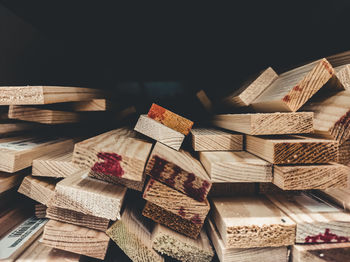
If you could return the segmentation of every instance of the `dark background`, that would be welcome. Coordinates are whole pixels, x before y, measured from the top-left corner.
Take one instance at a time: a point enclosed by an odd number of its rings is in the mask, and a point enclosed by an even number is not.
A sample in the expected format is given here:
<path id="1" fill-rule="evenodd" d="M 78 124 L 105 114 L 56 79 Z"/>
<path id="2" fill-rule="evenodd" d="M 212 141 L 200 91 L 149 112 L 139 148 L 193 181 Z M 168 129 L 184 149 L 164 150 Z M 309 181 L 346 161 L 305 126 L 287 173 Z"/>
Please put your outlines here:
<path id="1" fill-rule="evenodd" d="M 350 49 L 350 1 L 230 1 L 224 2 L 214 1 L 210 3 L 183 1 L 136 2 L 98 1 L 34 1 L 0 0 L 0 85 L 59 85 L 82 86 L 111 90 L 114 96 L 126 98 L 133 103 L 149 105 L 153 100 L 174 109 L 181 103 L 181 111 L 189 111 L 193 105 L 195 92 L 203 88 L 213 100 L 235 89 L 249 76 L 271 65 L 279 73 L 299 64 Z"/>

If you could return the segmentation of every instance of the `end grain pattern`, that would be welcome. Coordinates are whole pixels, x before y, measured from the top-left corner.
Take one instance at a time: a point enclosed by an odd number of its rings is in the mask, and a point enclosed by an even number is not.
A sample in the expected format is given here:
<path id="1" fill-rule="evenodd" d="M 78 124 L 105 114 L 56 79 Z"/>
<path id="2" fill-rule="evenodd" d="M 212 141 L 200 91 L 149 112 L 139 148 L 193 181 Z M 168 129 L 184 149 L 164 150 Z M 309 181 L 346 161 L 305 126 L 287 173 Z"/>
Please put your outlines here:
<path id="1" fill-rule="evenodd" d="M 334 68 L 336 72 L 336 75 L 339 80 L 346 90 L 349 90 L 350 88 L 350 64 L 347 64 Z"/>

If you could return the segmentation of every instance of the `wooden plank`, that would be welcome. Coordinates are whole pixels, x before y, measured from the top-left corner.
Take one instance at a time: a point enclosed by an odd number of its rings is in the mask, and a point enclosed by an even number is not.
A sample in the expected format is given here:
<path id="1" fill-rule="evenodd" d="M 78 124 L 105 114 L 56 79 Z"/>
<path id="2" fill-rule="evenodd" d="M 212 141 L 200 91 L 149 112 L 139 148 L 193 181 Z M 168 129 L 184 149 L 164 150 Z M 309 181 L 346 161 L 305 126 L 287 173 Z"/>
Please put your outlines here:
<path id="1" fill-rule="evenodd" d="M 214 197 L 235 196 L 245 196 L 250 195 L 250 196 L 255 194 L 257 190 L 257 184 L 255 183 L 216 183 L 214 182 L 208 196 L 210 197 Z"/>
<path id="2" fill-rule="evenodd" d="M 243 135 L 241 134 L 233 133 L 212 128 L 194 128 L 191 130 L 192 140 L 192 146 L 195 151 L 224 151 L 228 150 L 237 151 L 243 150 Z"/>
<path id="3" fill-rule="evenodd" d="M 283 213 L 266 198 L 261 197 L 247 197 L 225 198 L 212 198 L 212 215 L 213 221 L 216 225 L 221 237 L 227 248 L 243 248 L 266 247 L 273 247 L 286 246 L 294 244 L 295 236 L 295 223 Z"/>
<path id="4" fill-rule="evenodd" d="M 247 151 L 264 159 L 273 164 L 319 164 L 333 162 L 337 162 L 338 158 L 338 143 L 335 141 L 324 139 L 310 138 L 298 136 L 265 136 L 261 137 L 253 136 L 246 136 L 246 149 Z"/>
<path id="5" fill-rule="evenodd" d="M 198 99 L 206 111 L 211 114 L 212 112 L 213 114 L 214 108 L 212 102 L 207 95 L 204 90 L 201 90 L 196 93 L 197 100 Z"/>
<path id="6" fill-rule="evenodd" d="M 18 192 L 42 204 L 47 206 L 49 202 L 53 197 L 55 193 L 55 188 L 57 181 L 57 180 L 52 178 L 36 177 L 29 175 L 24 178 L 18 190 Z"/>
<path id="7" fill-rule="evenodd" d="M 0 93 L 0 105 L 25 105 L 48 104 L 64 102 L 87 101 L 92 99 L 99 98 L 103 97 L 103 93 L 100 90 L 88 88 L 73 87 L 55 86 L 2 86 Z"/>
<path id="8" fill-rule="evenodd" d="M 322 192 L 326 197 L 339 205 L 346 210 L 350 211 L 350 188 L 340 189 L 335 189 L 332 188 L 328 189 L 322 190 Z"/>
<path id="9" fill-rule="evenodd" d="M 346 65 L 339 66 L 334 68 L 336 73 L 336 75 L 339 80 L 346 90 L 349 90 L 350 88 L 350 64 L 344 64 Z"/>
<path id="10" fill-rule="evenodd" d="M 184 150 L 176 151 L 160 143 L 156 143 L 155 147 L 154 147 L 146 167 L 145 172 L 148 175 L 187 195 L 199 201 L 204 201 L 211 187 L 211 183 L 207 174 L 201 163 L 188 152 Z"/>
<path id="11" fill-rule="evenodd" d="M 82 171 L 64 179 L 56 184 L 55 193 L 53 201 L 49 203 L 49 206 L 53 206 L 71 210 L 98 217 L 113 220 L 113 221 L 120 218 L 120 212 L 124 199 L 126 191 L 126 188 L 120 185 L 112 184 L 91 178 L 87 176 L 87 171 Z"/>
<path id="12" fill-rule="evenodd" d="M 243 151 L 234 152 L 230 151 L 220 151 L 218 152 L 200 152 L 199 155 L 200 160 L 209 175 L 212 182 L 223 182 L 221 183 L 230 182 L 272 182 L 272 165 L 264 160 L 261 159 L 247 152 Z"/>
<path id="13" fill-rule="evenodd" d="M 0 172 L 0 194 L 12 189 L 20 185 L 24 177 L 30 173 L 30 169 L 26 169 L 13 173 Z"/>
<path id="14" fill-rule="evenodd" d="M 345 188 L 348 183 L 348 174 L 350 174 L 350 168 L 343 165 L 338 164 L 334 163 L 335 164 L 323 165 L 312 165 L 302 166 L 304 165 L 296 166 L 280 166 L 276 165 L 274 166 L 273 181 L 274 184 L 284 190 L 299 190 L 316 189 L 339 188 Z"/>
<path id="15" fill-rule="evenodd" d="M 278 77 L 277 73 L 270 67 L 262 71 L 256 76 L 252 77 L 247 81 L 238 89 L 228 96 L 224 98 L 222 102 L 227 106 L 236 107 L 241 107 L 248 106 L 264 92 Z"/>
<path id="16" fill-rule="evenodd" d="M 340 145 L 339 146 L 339 156 L 338 163 L 340 163 L 346 165 L 350 165 L 350 141 L 349 139 L 345 141 Z"/>
<path id="17" fill-rule="evenodd" d="M 125 128 L 119 128 L 88 139 L 78 143 L 75 146 L 73 156 L 73 163 L 84 169 L 90 169 L 89 176 L 99 179 L 107 181 L 112 183 L 121 184 L 136 190 L 141 191 L 143 187 L 145 178 L 144 171 L 145 164 L 146 164 L 152 147 L 152 143 L 139 139 L 139 135 L 135 131 Z"/>
<path id="18" fill-rule="evenodd" d="M 35 210 L 35 216 L 38 218 L 45 218 L 46 216 L 46 214 L 47 206 L 42 204 L 35 204 L 34 208 Z"/>
<path id="19" fill-rule="evenodd" d="M 51 109 L 67 111 L 87 112 L 106 111 L 110 110 L 112 106 L 111 102 L 105 99 L 101 98 L 102 99 L 94 99 L 87 101 L 72 102 L 64 103 L 60 103 L 52 105 L 51 106 L 45 108 L 51 108 Z"/>
<path id="20" fill-rule="evenodd" d="M 125 252 L 132 261 L 140 261 L 138 262 L 147 261 L 164 261 L 164 258 L 159 255 L 152 247 L 152 232 L 154 227 L 154 223 L 148 219 L 142 216 L 141 211 L 137 205 L 127 205 L 122 215 L 121 220 L 116 221 L 107 231 L 108 236 Z"/>
<path id="21" fill-rule="evenodd" d="M 69 150 L 65 152 L 53 152 L 33 160 L 32 173 L 33 176 L 48 177 L 62 178 L 70 176 L 74 174 L 80 170 L 80 168 L 72 162 L 73 154 L 73 146 L 71 149 L 67 148 Z"/>
<path id="22" fill-rule="evenodd" d="M 341 65 L 349 64 L 350 62 L 350 51 L 346 51 L 344 52 L 339 53 L 326 57 L 326 58 L 332 65 L 334 67 L 343 66 Z"/>
<path id="23" fill-rule="evenodd" d="M 198 238 L 199 239 L 192 239 L 176 232 L 170 229 L 159 224 L 156 224 L 154 229 L 152 233 L 152 247 L 157 251 L 162 254 L 164 254 L 180 261 L 207 262 L 211 262 L 214 255 L 213 250 L 211 246 L 210 241 L 203 228 L 202 230 Z"/>
<path id="24" fill-rule="evenodd" d="M 227 248 L 224 243 L 217 229 L 212 221 L 208 220 L 207 232 L 214 246 L 220 262 L 250 262 L 254 261 L 265 262 L 277 261 L 282 262 L 288 262 L 288 247 L 275 247 L 253 248 Z"/>
<path id="25" fill-rule="evenodd" d="M 166 126 L 179 132 L 185 135 L 188 135 L 193 125 L 193 122 L 162 107 L 158 105 L 153 103 L 148 113 L 148 117 L 149 117 L 161 123 Z"/>
<path id="26" fill-rule="evenodd" d="M 350 235 L 350 214 L 330 204 L 311 194 L 302 193 L 297 195 L 289 195 L 281 194 L 267 195 L 270 200 L 296 223 L 296 243 L 316 243 L 339 242 L 348 242 Z"/>
<path id="27" fill-rule="evenodd" d="M 284 73 L 279 76 L 251 105 L 257 112 L 296 112 L 322 87 L 332 78 L 335 73 L 333 68 L 327 60 L 323 58 L 314 62 L 305 65 Z"/>
<path id="28" fill-rule="evenodd" d="M 91 257 L 99 259 L 104 259 L 108 248 L 109 242 L 109 237 L 103 232 L 75 225 L 64 223 L 59 222 L 54 220 L 49 220 L 49 222 L 45 225 L 42 243 L 50 247 Z"/>
<path id="29" fill-rule="evenodd" d="M 31 166 L 33 160 L 53 151 L 60 152 L 65 151 L 67 147 L 72 146 L 73 142 L 74 143 L 73 139 L 63 138 L 45 137 L 21 136 L 19 137 L 4 138 L 0 139 L 0 171 L 3 171 L 13 173 Z"/>
<path id="30" fill-rule="evenodd" d="M 182 144 L 185 137 L 183 134 L 162 124 L 159 122 L 150 118 L 146 115 L 140 115 L 140 116 L 134 128 L 134 130 L 153 139 L 174 149 L 179 150 Z"/>
<path id="31" fill-rule="evenodd" d="M 212 124 L 218 127 L 250 135 L 267 135 L 290 134 L 296 134 L 309 133 L 313 132 L 313 112 L 297 112 L 295 113 L 276 113 L 232 114 L 224 114 L 213 116 Z"/>
<path id="32" fill-rule="evenodd" d="M 11 122 L 0 123 L 0 137 L 5 137 L 11 134 L 20 133 L 31 130 L 39 128 L 39 126 L 34 123 L 19 122 L 15 121 L 11 121 Z"/>

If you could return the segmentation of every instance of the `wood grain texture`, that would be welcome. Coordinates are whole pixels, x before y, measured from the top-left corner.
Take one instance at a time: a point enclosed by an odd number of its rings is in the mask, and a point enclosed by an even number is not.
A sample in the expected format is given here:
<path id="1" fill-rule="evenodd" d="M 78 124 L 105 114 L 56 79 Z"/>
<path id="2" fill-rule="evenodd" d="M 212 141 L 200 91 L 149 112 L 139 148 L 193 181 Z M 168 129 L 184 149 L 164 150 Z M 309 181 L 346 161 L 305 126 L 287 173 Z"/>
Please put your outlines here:
<path id="1" fill-rule="evenodd" d="M 212 112 L 213 114 L 214 108 L 212 102 L 207 95 L 204 90 L 201 90 L 196 93 L 197 100 L 198 99 L 206 111 L 211 114 Z"/>
<path id="2" fill-rule="evenodd" d="M 277 73 L 270 67 L 260 72 L 257 76 L 253 77 L 243 84 L 241 87 L 231 94 L 223 99 L 222 101 L 226 106 L 237 107 L 241 107 L 248 106 L 272 84 L 278 77 Z"/>
<path id="3" fill-rule="evenodd" d="M 316 243 L 339 242 L 348 242 L 350 234 L 350 214 L 330 204 L 311 194 L 302 193 L 298 195 L 272 194 L 267 195 L 270 200 L 296 223 L 296 243 Z"/>
<path id="4" fill-rule="evenodd" d="M 247 197 L 225 198 L 212 198 L 212 215 L 213 221 L 216 225 L 221 237 L 227 248 L 243 248 L 266 247 L 273 247 L 286 246 L 294 244 L 295 236 L 295 223 L 283 213 L 267 199 L 262 197 Z"/>
<path id="5" fill-rule="evenodd" d="M 284 190 L 299 190 L 316 189 L 339 188 L 346 188 L 348 183 L 348 176 L 350 173 L 350 168 L 343 165 L 338 164 L 334 163 L 334 164 L 325 165 L 285 166 L 281 166 L 275 165 L 274 168 L 273 179 L 273 183 L 279 187 Z"/>
<path id="6" fill-rule="evenodd" d="M 0 139 L 0 171 L 3 171 L 13 173 L 31 166 L 33 160 L 49 153 L 53 151 L 60 152 L 65 151 L 67 147 L 71 146 L 74 142 L 73 139 L 43 137 L 39 138 L 31 136 L 21 136 L 19 137 L 4 138 Z"/>
<path id="7" fill-rule="evenodd" d="M 155 140 L 176 150 L 179 150 L 182 144 L 185 137 L 183 134 L 162 124 L 159 122 L 150 118 L 146 115 L 140 115 L 140 116 L 134 128 L 134 130 Z"/>
<path id="8" fill-rule="evenodd" d="M 330 188 L 328 189 L 322 190 L 322 192 L 326 197 L 340 206 L 344 209 L 350 211 L 350 190 L 349 188 L 341 189 L 336 189 Z"/>
<path id="9" fill-rule="evenodd" d="M 350 64 L 344 64 L 346 65 L 339 66 L 335 68 L 336 75 L 339 80 L 346 90 L 349 90 L 350 88 Z"/>
<path id="10" fill-rule="evenodd" d="M 191 130 L 192 140 L 192 146 L 195 151 L 224 151 L 228 150 L 237 151 L 243 150 L 243 135 L 234 133 L 227 132 L 212 128 L 194 128 Z"/>
<path id="11" fill-rule="evenodd" d="M 257 190 L 257 184 L 255 183 L 216 183 L 214 182 L 210 191 L 208 197 L 214 197 L 235 196 L 251 196 L 255 194 Z"/>
<path id="12" fill-rule="evenodd" d="M 120 212 L 124 199 L 126 191 L 126 188 L 120 185 L 111 184 L 106 182 L 91 178 L 87 176 L 87 171 L 82 171 L 64 179 L 57 184 L 55 190 L 55 194 L 52 202 L 49 203 L 48 206 L 53 206 L 71 210 L 98 217 L 113 220 L 113 221 L 120 218 Z"/>
<path id="13" fill-rule="evenodd" d="M 346 165 L 350 165 L 350 140 L 346 140 L 340 145 L 339 146 L 339 154 L 338 163 Z"/>
<path id="14" fill-rule="evenodd" d="M 244 114 L 224 114 L 213 116 L 212 124 L 218 127 L 250 135 L 267 135 L 290 134 L 294 134 L 309 133 L 313 132 L 313 112 L 297 112 L 295 113 L 266 113 Z"/>
<path id="15" fill-rule="evenodd" d="M 162 254 L 164 254 L 180 261 L 189 262 L 211 262 L 214 255 L 214 252 L 211 246 L 210 241 L 207 235 L 203 229 L 197 239 L 192 239 L 176 232 L 166 227 L 159 224 L 156 224 L 154 229 L 152 233 L 152 247 L 157 251 Z"/>
<path id="16" fill-rule="evenodd" d="M 332 65 L 334 67 L 338 67 L 343 65 L 348 64 L 350 63 L 350 51 L 346 51 L 344 52 L 339 53 L 326 57 L 326 58 Z"/>
<path id="17" fill-rule="evenodd" d="M 50 247 L 91 257 L 99 259 L 104 259 L 108 248 L 109 242 L 109 237 L 103 232 L 75 225 L 64 223 L 59 222 L 54 220 L 50 220 L 45 226 L 43 236 L 42 243 Z"/>
<path id="18" fill-rule="evenodd" d="M 212 221 L 208 219 L 207 231 L 210 238 L 212 242 L 218 256 L 220 262 L 250 262 L 254 261 L 265 262 L 277 261 L 282 262 L 288 262 L 288 251 L 287 247 L 275 247 L 253 248 L 227 248 L 224 243 L 217 229 Z"/>
<path id="19" fill-rule="evenodd" d="M 204 201 L 211 187 L 211 182 L 209 181 L 209 177 L 201 163 L 188 152 L 184 150 L 176 151 L 160 143 L 156 143 L 151 154 L 145 170 L 145 173 L 150 176 L 183 193 L 199 201 Z"/>
<path id="20" fill-rule="evenodd" d="M 260 157 L 273 164 L 319 164 L 333 162 L 338 162 L 338 153 L 339 147 L 336 141 L 324 139 L 310 138 L 299 136 L 265 136 L 261 137 L 253 136 L 246 136 L 246 150 L 251 153 Z"/>
<path id="21" fill-rule="evenodd" d="M 73 87 L 55 86 L 7 86 L 9 87 L 2 86 L 0 93 L 0 105 L 25 105 L 48 104 L 64 102 L 87 101 L 95 98 L 99 98 L 103 97 L 103 93 L 100 90 L 88 88 Z"/>
<path id="22" fill-rule="evenodd" d="M 10 121 L 12 122 L 8 122 L 0 123 L 0 135 L 1 137 L 5 137 L 11 134 L 19 133 L 23 133 L 30 130 L 37 129 L 39 126 L 33 123 L 20 122 L 16 121 Z"/>
<path id="23" fill-rule="evenodd" d="M 258 112 L 296 112 L 302 106 L 322 87 L 332 78 L 335 73 L 333 68 L 327 60 L 324 58 L 281 74 L 259 97 L 252 102 L 251 106 Z"/>
<path id="24" fill-rule="evenodd" d="M 185 135 L 188 135 L 193 125 L 193 122 L 185 118 L 166 109 L 158 105 L 153 103 L 148 113 L 148 117 L 149 117 L 161 123 L 166 126 L 179 132 Z"/>
<path id="25" fill-rule="evenodd" d="M 106 99 L 100 98 L 102 99 L 93 99 L 88 101 L 70 102 L 63 103 L 52 105 L 49 106 L 53 109 L 67 111 L 87 112 L 94 111 L 92 112 L 99 111 L 107 111 L 111 109 L 112 105 L 110 101 Z"/>
<path id="26" fill-rule="evenodd" d="M 30 173 L 30 171 L 29 169 L 26 169 L 13 173 L 0 172 L 0 194 L 12 189 L 15 188 L 20 185 L 24 177 Z"/>
<path id="27" fill-rule="evenodd" d="M 209 175 L 212 182 L 223 182 L 221 183 L 230 182 L 272 182 L 272 165 L 264 160 L 261 159 L 247 152 L 243 151 L 234 152 L 230 151 L 223 151 L 221 152 L 200 152 L 199 155 L 200 160 Z"/>
<path id="28" fill-rule="evenodd" d="M 46 214 L 47 206 L 42 204 L 35 204 L 34 208 L 35 212 L 35 216 L 38 218 L 46 218 Z"/>

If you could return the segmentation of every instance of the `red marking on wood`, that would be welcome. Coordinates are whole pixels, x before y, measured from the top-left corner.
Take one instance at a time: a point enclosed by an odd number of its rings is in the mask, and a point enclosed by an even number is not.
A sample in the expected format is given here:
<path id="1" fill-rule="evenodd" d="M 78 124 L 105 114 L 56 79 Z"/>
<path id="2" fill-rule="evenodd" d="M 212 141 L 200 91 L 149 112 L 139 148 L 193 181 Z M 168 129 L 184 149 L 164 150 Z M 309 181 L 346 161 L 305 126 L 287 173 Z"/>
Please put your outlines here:
<path id="1" fill-rule="evenodd" d="M 329 73 L 329 74 L 333 75 L 334 74 L 334 70 L 330 64 L 326 61 L 323 60 L 322 63 L 325 68 Z"/>
<path id="2" fill-rule="evenodd" d="M 123 177 L 124 171 L 121 166 L 120 163 L 122 161 L 122 157 L 120 155 L 113 153 L 101 152 L 97 154 L 98 159 L 103 161 L 101 162 L 96 162 L 92 168 L 92 171 L 103 174 L 108 175 L 119 177 Z"/>
<path id="3" fill-rule="evenodd" d="M 173 173 L 169 176 L 171 177 L 167 179 L 166 178 L 164 182 L 170 186 L 173 187 L 175 184 L 175 179 L 179 174 L 180 172 L 181 174 L 182 169 L 180 167 L 176 166 L 173 167 Z"/>
<path id="4" fill-rule="evenodd" d="M 160 179 L 161 177 L 161 173 L 164 171 L 165 165 L 169 162 L 164 159 L 163 159 L 156 155 L 154 155 L 152 159 L 154 162 L 152 169 L 150 170 L 150 174 L 157 179 Z"/>
<path id="5" fill-rule="evenodd" d="M 205 196 L 207 192 L 209 187 L 210 187 L 210 183 L 208 181 L 204 180 L 201 187 L 199 188 L 194 188 L 193 185 L 193 181 L 195 180 L 195 176 L 193 173 L 189 173 L 187 177 L 187 179 L 184 183 L 184 190 L 186 194 L 190 196 L 199 201 L 203 201 L 205 200 Z"/>
<path id="6" fill-rule="evenodd" d="M 166 117 L 164 115 L 166 111 L 166 109 L 156 104 L 152 104 L 152 105 L 148 113 L 148 116 L 153 119 L 158 120 L 162 120 Z"/>
<path id="7" fill-rule="evenodd" d="M 285 95 L 287 96 L 284 96 L 283 101 L 286 102 L 290 102 L 291 99 L 289 95 Z"/>
<path id="8" fill-rule="evenodd" d="M 320 234 L 313 236 L 307 236 L 305 239 L 305 243 L 319 243 L 321 242 L 326 243 L 335 242 L 340 243 L 345 242 L 349 242 L 349 240 L 347 237 L 341 236 L 335 235 L 337 234 L 330 233 L 330 229 L 327 228 L 324 234 Z"/>
<path id="9" fill-rule="evenodd" d="M 178 213 L 179 213 L 180 216 L 184 217 L 185 215 L 184 207 L 182 206 L 181 206 Z"/>
<path id="10" fill-rule="evenodd" d="M 191 223 L 192 222 L 195 224 L 202 224 L 202 221 L 198 214 L 194 215 L 191 219 Z"/>
<path id="11" fill-rule="evenodd" d="M 298 91 L 301 92 L 302 91 L 302 87 L 301 89 L 298 85 L 293 88 L 294 91 Z"/>

